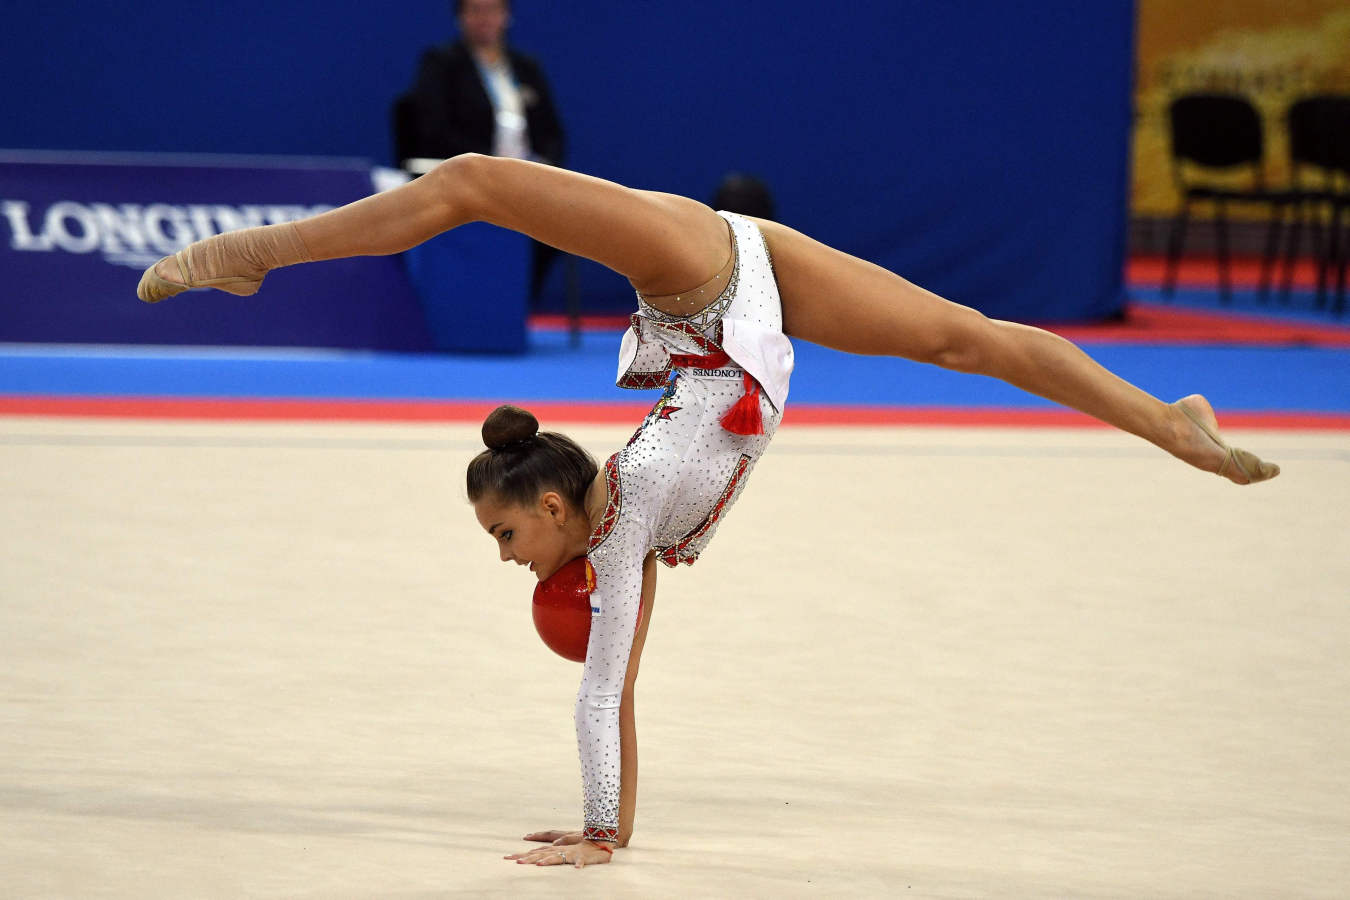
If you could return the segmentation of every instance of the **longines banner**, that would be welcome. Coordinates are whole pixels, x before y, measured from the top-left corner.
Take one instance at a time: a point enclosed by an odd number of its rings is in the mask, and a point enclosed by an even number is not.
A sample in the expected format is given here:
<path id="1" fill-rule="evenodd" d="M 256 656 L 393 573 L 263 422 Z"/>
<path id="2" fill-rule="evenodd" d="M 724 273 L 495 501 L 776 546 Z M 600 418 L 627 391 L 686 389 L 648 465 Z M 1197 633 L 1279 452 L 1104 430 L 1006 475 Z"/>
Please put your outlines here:
<path id="1" fill-rule="evenodd" d="M 1166 109 L 1175 97 L 1192 92 L 1234 93 L 1250 98 L 1261 116 L 1265 135 L 1265 168 L 1267 184 L 1276 188 L 1288 182 L 1288 146 L 1283 118 L 1289 106 L 1300 97 L 1316 93 L 1350 93 L 1350 6 L 1343 0 L 1231 0 L 1221 3 L 1179 2 L 1175 0 L 1138 0 L 1136 111 L 1133 160 L 1132 213 L 1139 216 L 1170 216 L 1176 208 Z"/>
<path id="2" fill-rule="evenodd" d="M 371 194 L 371 170 L 363 164 L 169 157 L 122 157 L 11 153 L 0 155 L 0 341 L 302 346 L 420 350 L 429 348 L 424 316 L 397 258 L 358 258 L 284 269 L 269 273 L 260 294 L 243 299 L 213 291 L 193 291 L 152 306 L 139 302 L 134 291 L 143 268 L 197 239 L 237 228 L 294 220 Z"/>

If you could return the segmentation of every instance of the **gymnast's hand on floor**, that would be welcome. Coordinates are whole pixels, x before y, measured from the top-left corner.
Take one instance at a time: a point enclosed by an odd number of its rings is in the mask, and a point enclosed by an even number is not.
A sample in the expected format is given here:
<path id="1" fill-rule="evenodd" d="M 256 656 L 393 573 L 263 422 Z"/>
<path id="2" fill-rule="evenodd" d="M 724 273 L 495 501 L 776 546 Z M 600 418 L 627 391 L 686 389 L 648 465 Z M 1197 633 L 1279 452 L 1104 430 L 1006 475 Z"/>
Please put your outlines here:
<path id="1" fill-rule="evenodd" d="M 566 864 L 580 868 L 589 865 L 609 863 L 613 852 L 582 838 L 582 832 L 545 831 L 526 835 L 526 840 L 548 841 L 547 846 L 505 856 L 509 860 L 514 860 L 519 864 L 529 864 L 545 866 Z"/>

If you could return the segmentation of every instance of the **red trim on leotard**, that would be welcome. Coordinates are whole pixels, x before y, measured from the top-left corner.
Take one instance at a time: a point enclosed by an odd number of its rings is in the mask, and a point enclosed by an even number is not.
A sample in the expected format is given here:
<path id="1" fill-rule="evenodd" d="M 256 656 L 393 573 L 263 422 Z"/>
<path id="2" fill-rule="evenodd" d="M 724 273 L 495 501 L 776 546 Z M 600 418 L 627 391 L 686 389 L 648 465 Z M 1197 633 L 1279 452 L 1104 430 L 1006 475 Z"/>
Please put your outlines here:
<path id="1" fill-rule="evenodd" d="M 689 547 L 705 535 L 720 519 L 735 492 L 736 488 L 747 472 L 751 461 L 748 455 L 742 454 L 728 482 L 711 511 L 699 525 L 675 543 L 665 548 L 657 548 L 658 559 L 670 568 L 682 562 L 690 565 L 698 558 L 698 553 L 689 551 Z"/>
<path id="2" fill-rule="evenodd" d="M 605 511 L 593 530 L 588 543 L 588 552 L 593 551 L 603 542 L 613 529 L 618 520 L 621 508 L 620 479 L 617 461 L 618 453 L 608 458 L 604 467 L 607 495 Z"/>

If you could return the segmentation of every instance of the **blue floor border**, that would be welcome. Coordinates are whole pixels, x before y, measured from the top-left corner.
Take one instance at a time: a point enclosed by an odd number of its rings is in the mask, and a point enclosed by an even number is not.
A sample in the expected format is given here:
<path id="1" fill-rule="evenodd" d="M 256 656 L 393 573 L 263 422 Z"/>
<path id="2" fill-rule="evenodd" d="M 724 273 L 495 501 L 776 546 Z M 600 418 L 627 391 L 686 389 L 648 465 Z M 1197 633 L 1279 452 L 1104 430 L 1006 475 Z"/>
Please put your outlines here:
<path id="1" fill-rule="evenodd" d="M 520 356 L 397 354 L 290 349 L 0 345 L 0 395 L 381 399 L 635 401 L 643 396 L 614 387 L 620 331 L 584 331 L 578 347 L 571 346 L 566 331 L 538 330 L 531 332 L 529 352 Z M 1350 412 L 1350 349 L 1229 345 L 1149 345 L 1087 342 L 1081 346 L 1090 356 L 1126 380 L 1166 400 L 1199 391 L 1221 408 L 1261 411 Z M 830 405 L 1049 408 L 1053 404 L 990 378 L 959 374 L 898 359 L 856 357 L 794 340 L 798 360 L 791 387 L 791 402 Z"/>

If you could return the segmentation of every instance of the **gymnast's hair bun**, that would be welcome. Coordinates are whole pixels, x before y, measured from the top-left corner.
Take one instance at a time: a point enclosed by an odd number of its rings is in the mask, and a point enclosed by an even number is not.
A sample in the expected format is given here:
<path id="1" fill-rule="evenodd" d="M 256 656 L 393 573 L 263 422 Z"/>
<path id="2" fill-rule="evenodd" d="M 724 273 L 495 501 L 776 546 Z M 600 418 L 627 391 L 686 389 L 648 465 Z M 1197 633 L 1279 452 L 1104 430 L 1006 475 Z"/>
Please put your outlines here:
<path id="1" fill-rule="evenodd" d="M 533 414 L 516 406 L 503 405 L 492 411 L 485 420 L 482 427 L 482 436 L 485 446 L 492 450 L 501 450 L 530 441 L 538 434 L 539 423 Z"/>

